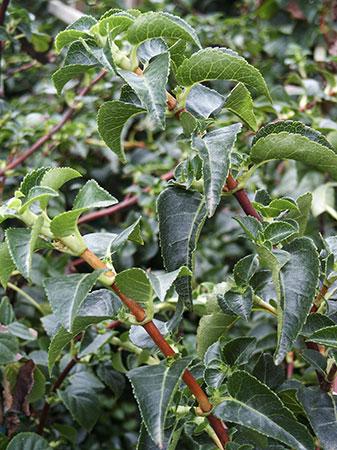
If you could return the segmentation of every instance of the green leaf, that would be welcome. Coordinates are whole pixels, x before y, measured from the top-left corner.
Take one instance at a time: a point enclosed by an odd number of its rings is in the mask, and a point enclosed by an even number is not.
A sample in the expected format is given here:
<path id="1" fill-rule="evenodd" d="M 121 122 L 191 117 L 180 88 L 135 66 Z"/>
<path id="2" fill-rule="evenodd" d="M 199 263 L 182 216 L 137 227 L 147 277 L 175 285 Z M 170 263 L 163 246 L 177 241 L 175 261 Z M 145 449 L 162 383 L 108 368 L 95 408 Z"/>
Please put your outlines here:
<path id="1" fill-rule="evenodd" d="M 312 334 L 309 336 L 308 341 L 317 343 L 324 346 L 337 349 L 337 325 L 333 325 L 335 326 L 330 326 L 322 328 L 316 331 Z"/>
<path id="2" fill-rule="evenodd" d="M 118 203 L 118 200 L 114 197 L 111 194 L 101 187 L 98 184 L 95 180 L 89 180 L 80 190 L 77 195 L 74 201 L 73 207 L 74 209 L 89 208 L 94 208 L 107 207 Z"/>
<path id="3" fill-rule="evenodd" d="M 20 214 L 24 213 L 32 204 L 36 202 L 40 202 L 40 206 L 42 209 L 47 205 L 48 201 L 51 197 L 57 197 L 58 193 L 54 190 L 48 187 L 38 186 L 33 186 L 30 190 L 26 197 L 23 199 L 22 206 L 19 211 Z"/>
<path id="4" fill-rule="evenodd" d="M 8 246 L 6 242 L 2 242 L 1 244 L 0 242 L 0 282 L 4 289 L 6 288 L 12 272 L 14 271 L 16 267 L 13 261 L 9 251 Z"/>
<path id="5" fill-rule="evenodd" d="M 189 58 L 184 61 L 177 71 L 177 82 L 184 86 L 191 86 L 196 83 L 211 80 L 230 80 L 244 83 L 253 94 L 258 95 L 264 95 L 270 99 L 270 95 L 266 84 L 260 72 L 235 52 L 226 48 L 206 48 L 195 53 Z"/>
<path id="6" fill-rule="evenodd" d="M 105 68 L 109 70 L 113 70 L 111 65 L 106 56 L 103 48 L 96 45 L 95 41 L 84 41 L 84 39 L 73 42 L 70 46 L 64 61 L 64 67 L 71 65 L 96 66 Z"/>
<path id="7" fill-rule="evenodd" d="M 254 217 L 249 216 L 245 217 L 238 217 L 234 218 L 240 225 L 250 239 L 255 241 L 259 239 L 263 229 L 263 227 L 260 221 L 259 221 Z"/>
<path id="8" fill-rule="evenodd" d="M 161 249 L 165 267 L 168 272 L 176 270 L 183 266 L 187 267 L 193 272 L 194 260 L 194 254 L 201 229 L 206 217 L 206 210 L 203 198 L 199 193 L 185 190 L 174 187 L 170 187 L 163 191 L 158 197 L 157 206 L 159 221 L 159 232 Z M 191 306 L 192 304 L 191 281 L 189 277 L 180 277 L 175 283 L 176 289 L 180 297 L 186 305 Z"/>
<path id="9" fill-rule="evenodd" d="M 164 273 L 160 273 L 148 272 L 148 276 L 155 292 L 160 301 L 164 301 L 167 294 L 169 290 L 177 279 L 182 276 L 191 276 L 191 272 L 189 268 L 184 266 L 172 272 Z"/>
<path id="10" fill-rule="evenodd" d="M 217 312 L 210 315 L 206 315 L 201 317 L 198 327 L 197 332 L 197 352 L 199 357 L 202 358 L 209 346 L 216 342 L 220 336 L 230 329 L 232 325 L 236 322 L 237 318 L 232 315 L 228 315 L 221 312 Z"/>
<path id="11" fill-rule="evenodd" d="M 253 131 L 257 131 L 257 123 L 253 108 L 253 101 L 250 93 L 243 83 L 238 83 L 235 87 L 230 93 L 225 102 L 225 108 L 232 112 L 242 119 Z"/>
<path id="12" fill-rule="evenodd" d="M 283 221 L 273 221 L 266 226 L 263 232 L 263 235 L 266 240 L 270 242 L 274 245 L 279 243 L 285 240 L 294 235 L 298 232 L 298 227 L 291 223 Z"/>
<path id="13" fill-rule="evenodd" d="M 285 381 L 285 372 L 284 367 L 275 365 L 273 359 L 272 355 L 268 353 L 262 353 L 259 358 L 253 370 L 252 375 L 259 379 L 263 383 L 269 387 L 274 390 L 279 386 Z"/>
<path id="14" fill-rule="evenodd" d="M 220 111 L 225 101 L 224 97 L 216 91 L 200 84 L 195 84 L 191 89 L 187 96 L 186 105 L 186 110 L 194 114 L 199 117 L 205 118 L 209 118 L 210 114 L 215 114 Z"/>
<path id="15" fill-rule="evenodd" d="M 161 448 L 163 448 L 165 437 L 165 421 L 170 404 L 181 380 L 181 377 L 191 361 L 191 357 L 186 357 L 175 361 L 169 365 L 164 361 L 157 365 L 139 367 L 128 372 L 127 375 L 132 384 L 134 393 L 144 422 L 148 432 L 155 443 Z"/>
<path id="16" fill-rule="evenodd" d="M 231 152 L 237 136 L 241 129 L 241 124 L 237 123 L 209 132 L 202 138 L 195 136 L 193 140 L 193 146 L 198 150 L 203 162 L 203 171 L 204 189 L 206 197 L 209 217 L 213 216 L 218 205 L 221 199 L 221 193 L 229 171 L 230 165 L 230 160 Z"/>
<path id="17" fill-rule="evenodd" d="M 330 145 L 322 135 L 316 131 L 310 128 L 305 126 L 299 122 L 285 121 L 267 125 L 258 132 L 253 141 L 251 152 L 251 158 L 253 162 L 258 163 L 265 161 L 276 159 L 293 159 L 312 166 L 317 170 L 330 173 L 333 178 L 337 180 L 337 156 L 332 149 Z"/>
<path id="18" fill-rule="evenodd" d="M 145 112 L 145 109 L 129 103 L 113 100 L 104 103 L 99 110 L 97 120 L 98 126 L 98 130 L 102 139 L 111 150 L 114 151 L 122 162 L 126 162 L 126 159 L 124 151 L 122 147 L 122 135 L 123 129 L 129 119 L 141 113 Z"/>
<path id="19" fill-rule="evenodd" d="M 235 282 L 239 286 L 243 286 L 247 285 L 250 279 L 256 271 L 258 267 L 258 262 L 257 255 L 248 255 L 237 262 L 234 267 L 233 272 Z"/>
<path id="20" fill-rule="evenodd" d="M 52 80 L 56 89 L 58 95 L 61 95 L 64 86 L 72 79 L 76 78 L 84 73 L 87 73 L 91 68 L 95 67 L 95 64 L 69 64 L 66 66 L 62 67 L 55 72 L 54 72 L 52 76 Z"/>
<path id="21" fill-rule="evenodd" d="M 6 450 L 51 450 L 51 448 L 46 440 L 41 436 L 35 433 L 29 432 L 22 432 L 13 437 L 6 448 Z"/>
<path id="22" fill-rule="evenodd" d="M 156 129 L 165 129 L 166 95 L 166 88 L 169 72 L 169 54 L 166 52 L 154 57 L 145 69 L 142 75 L 137 75 L 132 72 L 124 70 L 117 71 L 134 91 L 140 100 L 144 108 L 148 111 L 150 119 Z"/>
<path id="23" fill-rule="evenodd" d="M 3 365 L 11 363 L 16 361 L 17 359 L 17 355 L 19 351 L 19 346 L 16 337 L 6 332 L 0 332 L 0 365 Z"/>
<path id="24" fill-rule="evenodd" d="M 84 236 L 84 239 L 89 249 L 93 252 L 99 257 L 109 257 L 121 248 L 124 243 L 128 240 L 139 244 L 143 244 L 144 242 L 141 235 L 141 231 L 140 224 L 141 218 L 139 217 L 133 224 L 126 228 L 118 234 L 112 233 L 91 233 Z"/>
<path id="25" fill-rule="evenodd" d="M 303 407 L 308 417 L 310 423 L 320 442 L 321 447 L 327 450 L 335 450 L 337 439 L 337 407 L 334 396 L 328 393 L 324 392 L 318 387 L 303 387 L 297 391 L 297 396 Z"/>
<path id="26" fill-rule="evenodd" d="M 223 294 L 218 294 L 218 303 L 223 312 L 228 314 L 229 313 L 237 315 L 245 320 L 248 320 L 252 309 L 253 303 L 253 293 L 251 288 L 247 288 L 244 292 L 229 291 Z"/>
<path id="27" fill-rule="evenodd" d="M 19 189 L 20 192 L 26 196 L 27 196 L 29 192 L 32 187 L 40 185 L 40 183 L 45 173 L 49 171 L 50 169 L 51 168 L 42 167 L 31 171 L 26 174 L 21 183 Z"/>
<path id="28" fill-rule="evenodd" d="M 80 208 L 82 209 L 77 209 L 65 212 L 58 215 L 53 218 L 50 224 L 50 229 L 53 234 L 56 238 L 62 238 L 79 234 L 78 229 L 77 223 L 79 218 L 81 214 L 85 212 L 89 208 Z M 86 250 L 78 248 L 79 252 Z"/>
<path id="29" fill-rule="evenodd" d="M 298 213 L 296 210 L 289 211 L 287 217 L 290 219 L 295 219 L 299 226 L 299 230 L 298 235 L 303 236 L 305 232 L 311 209 L 312 199 L 312 193 L 308 192 L 298 197 L 296 201 L 299 211 Z"/>
<path id="30" fill-rule="evenodd" d="M 92 26 L 94 26 L 97 22 L 97 20 L 93 17 L 89 15 L 83 15 L 78 19 L 76 20 L 65 29 L 70 30 L 68 29 L 84 31 L 89 30 L 90 30 Z"/>
<path id="31" fill-rule="evenodd" d="M 75 384 L 71 384 L 63 391 L 59 390 L 58 395 L 75 420 L 86 430 L 90 432 L 96 423 L 101 412 L 100 406 L 97 400 L 97 392 L 96 390 L 81 383 L 77 383 Z"/>
<path id="32" fill-rule="evenodd" d="M 73 29 L 66 29 L 57 34 L 56 38 L 55 39 L 55 47 L 57 52 L 61 51 L 63 47 L 70 45 L 73 42 L 80 39 L 81 38 L 85 39 L 92 38 L 90 34 L 85 31 Z"/>
<path id="33" fill-rule="evenodd" d="M 48 366 L 50 374 L 57 359 L 60 355 L 64 347 L 75 337 L 89 326 L 108 319 L 115 319 L 122 305 L 122 304 L 118 297 L 111 290 L 101 289 L 93 292 L 86 296 L 78 311 L 77 317 L 75 318 L 71 333 L 61 326 L 52 338 L 48 351 Z"/>
<path id="34" fill-rule="evenodd" d="M 15 265 L 20 273 L 27 279 L 29 279 L 31 275 L 32 263 L 32 257 L 43 222 L 42 216 L 40 216 L 33 225 L 32 229 L 20 228 L 10 228 L 6 230 L 6 240 L 9 252 Z"/>
<path id="35" fill-rule="evenodd" d="M 200 42 L 193 28 L 182 19 L 180 17 L 164 12 L 150 12 L 140 15 L 130 27 L 127 34 L 128 39 L 131 44 L 138 44 L 148 39 L 161 37 L 164 38 L 177 40 L 181 39 L 188 42 L 192 42 L 200 48 L 201 46 Z"/>
<path id="36" fill-rule="evenodd" d="M 139 268 L 130 268 L 132 269 L 127 269 L 117 274 L 115 281 L 116 284 L 123 294 L 141 304 L 146 305 L 151 304 L 152 300 L 153 291 L 148 277 L 146 272 Z"/>
<path id="37" fill-rule="evenodd" d="M 79 315 L 81 307 L 86 297 L 98 279 L 102 271 L 95 271 L 89 274 L 81 274 L 65 275 L 56 277 L 48 278 L 44 281 L 44 285 L 47 297 L 50 304 L 56 317 L 66 330 L 71 331 L 75 320 Z"/>
<path id="38" fill-rule="evenodd" d="M 304 349 L 301 356 L 304 360 L 305 361 L 316 370 L 318 371 L 325 377 L 327 365 L 327 360 L 319 351 L 311 349 Z"/>
<path id="39" fill-rule="evenodd" d="M 168 51 L 168 47 L 166 43 L 160 38 L 156 39 L 151 39 L 144 42 L 138 46 L 137 51 L 137 56 L 141 63 L 145 65 L 149 63 L 151 59 L 155 57 Z"/>
<path id="40" fill-rule="evenodd" d="M 239 337 L 232 339 L 224 344 L 222 350 L 222 354 L 224 362 L 230 366 L 238 366 L 243 365 L 248 363 L 251 356 L 256 347 L 256 338 L 246 336 L 248 337 Z"/>
<path id="41" fill-rule="evenodd" d="M 66 183 L 71 180 L 82 176 L 78 171 L 73 169 L 69 167 L 59 167 L 53 168 L 47 170 L 42 176 L 40 182 L 40 186 L 45 186 L 57 191 Z"/>
<path id="42" fill-rule="evenodd" d="M 314 450 L 313 440 L 305 426 L 299 423 L 289 409 L 285 407 L 279 397 L 266 386 L 245 371 L 236 371 L 228 380 L 227 387 L 230 397 L 228 397 L 214 409 L 214 414 L 225 421 L 233 422 L 244 426 L 283 443 L 296 450 Z"/>
<path id="43" fill-rule="evenodd" d="M 283 248 L 291 257 L 281 269 L 279 274 L 281 286 L 279 297 L 278 343 L 275 353 L 275 363 L 280 364 L 287 353 L 292 347 L 303 326 L 312 304 L 319 278 L 319 261 L 317 252 L 314 244 L 309 238 L 298 238 Z"/>
<path id="44" fill-rule="evenodd" d="M 94 33 L 97 31 L 103 36 L 109 35 L 113 39 L 119 34 L 127 30 L 133 22 L 134 18 L 126 11 L 121 11 L 123 12 L 118 12 L 107 17 L 102 18 L 92 29 Z"/>

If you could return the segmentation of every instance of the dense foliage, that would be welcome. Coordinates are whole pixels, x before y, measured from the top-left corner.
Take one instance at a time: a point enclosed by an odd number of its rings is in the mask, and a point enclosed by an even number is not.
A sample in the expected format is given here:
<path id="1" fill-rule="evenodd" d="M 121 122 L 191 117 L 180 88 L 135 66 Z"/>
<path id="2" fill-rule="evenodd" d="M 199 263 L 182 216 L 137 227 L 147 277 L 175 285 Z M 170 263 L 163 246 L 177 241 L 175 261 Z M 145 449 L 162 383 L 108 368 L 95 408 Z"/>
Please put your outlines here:
<path id="1" fill-rule="evenodd" d="M 236 450 L 262 449 L 335 450 L 337 439 L 336 393 L 337 389 L 337 250 L 335 190 L 337 175 L 337 127 L 336 122 L 337 64 L 337 2 L 302 0 L 138 2 L 137 9 L 125 9 L 121 2 L 105 1 L 77 5 L 83 10 L 67 10 L 78 17 L 67 26 L 48 12 L 48 2 L 3 1 L 0 10 L 1 83 L 0 88 L 0 196 L 0 358 L 1 380 L 0 409 L 0 449 L 139 449 L 225 449 Z"/>

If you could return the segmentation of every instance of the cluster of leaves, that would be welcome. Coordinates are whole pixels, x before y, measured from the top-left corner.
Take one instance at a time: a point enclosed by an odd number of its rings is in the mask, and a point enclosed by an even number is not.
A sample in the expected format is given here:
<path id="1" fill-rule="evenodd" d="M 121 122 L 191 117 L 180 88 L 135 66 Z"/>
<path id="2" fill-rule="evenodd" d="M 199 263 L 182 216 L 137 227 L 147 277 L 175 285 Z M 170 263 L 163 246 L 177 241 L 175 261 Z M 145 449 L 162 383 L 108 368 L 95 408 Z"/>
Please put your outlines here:
<path id="1" fill-rule="evenodd" d="M 204 388 L 213 406 L 212 413 L 230 427 L 228 449 L 334 449 L 337 435 L 336 399 L 337 329 L 335 290 L 337 267 L 334 192 L 337 162 L 335 125 L 326 115 L 334 111 L 334 56 L 324 56 L 311 62 L 308 50 L 296 44 L 296 34 L 304 25 L 298 11 L 307 14 L 301 2 L 268 1 L 242 18 L 220 19 L 216 16 L 182 18 L 169 12 L 111 9 L 98 19 L 85 14 L 55 37 L 55 49 L 62 54 L 64 63 L 52 76 L 57 93 L 64 94 L 69 103 L 74 101 L 73 79 L 83 75 L 87 81 L 99 70 L 108 72 L 99 88 L 100 106 L 95 124 L 96 96 L 88 102 L 80 124 L 69 122 L 56 138 L 57 154 L 47 156 L 41 169 L 38 158 L 17 185 L 6 172 L 5 199 L 0 209 L 3 234 L 0 246 L 0 281 L 4 291 L 0 306 L 0 359 L 3 385 L 0 448 L 124 448 L 152 449 L 197 448 L 204 450 L 224 447 L 182 380 L 187 368 Z M 137 197 L 143 217 L 131 212 L 121 226 L 112 226 L 106 218 L 93 227 L 84 224 L 89 210 L 117 206 L 121 188 L 111 181 L 111 171 L 117 171 L 120 164 L 125 164 L 123 171 L 136 182 L 126 192 Z M 125 296 L 137 303 L 178 354 L 164 360 L 152 340 L 122 301 Z M 82 161 L 74 160 L 74 137 L 93 139 L 112 163 L 94 171 L 98 161 Z M 4 104 L 5 131 L 0 138 L 11 148 L 17 125 L 12 102 L 12 106 Z M 222 207 L 230 205 L 234 193 L 244 210 L 247 204 L 255 211 L 254 218 Z M 316 5 L 308 18 L 307 32 L 318 29 L 315 20 L 326 11 Z M 40 125 L 26 142 L 22 134 L 16 145 L 25 145 L 44 134 Z M 174 168 L 174 177 L 167 185 L 153 177 Z M 97 258 L 91 273 L 84 264 L 86 251 Z M 287 59 L 280 61 L 271 45 L 287 49 Z M 248 27 L 243 40 L 235 44 L 236 27 Z M 32 46 L 37 45 L 36 32 L 31 26 L 26 32 Z M 229 30 L 228 47 L 217 46 L 225 31 Z M 239 183 L 233 190 L 226 182 L 233 172 Z M 275 65 L 265 78 L 256 67 L 267 68 Z M 142 426 L 134 422 L 136 407 L 137 402 Z M 287 23 L 285 9 L 299 20 Z M 285 76 L 285 90 L 279 85 L 279 75 Z M 70 167 L 59 167 L 70 154 Z M 278 35 L 273 23 L 284 23 Z M 14 18 L 18 8 L 11 8 L 8 16 Z M 247 187 L 251 200 L 241 193 Z M 22 14 L 18 27 L 27 22 Z M 249 62 L 233 49 L 250 57 Z M 13 174 L 18 177 L 25 171 L 20 169 Z M 81 173 L 89 180 L 80 183 Z M 122 423 L 124 437 L 116 423 Z"/>

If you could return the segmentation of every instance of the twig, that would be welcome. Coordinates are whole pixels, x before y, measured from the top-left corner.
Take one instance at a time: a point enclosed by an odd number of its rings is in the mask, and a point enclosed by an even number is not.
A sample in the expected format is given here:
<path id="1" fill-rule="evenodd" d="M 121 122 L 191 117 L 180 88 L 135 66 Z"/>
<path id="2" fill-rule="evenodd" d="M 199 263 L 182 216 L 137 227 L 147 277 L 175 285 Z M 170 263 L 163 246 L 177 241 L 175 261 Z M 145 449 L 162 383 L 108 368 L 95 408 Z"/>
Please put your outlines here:
<path id="1" fill-rule="evenodd" d="M 26 71 L 37 65 L 39 63 L 35 60 L 32 61 L 27 63 L 26 63 L 18 67 L 12 68 L 7 71 L 7 76 L 12 76 L 12 75 Z"/>
<path id="2" fill-rule="evenodd" d="M 73 357 L 69 362 L 64 369 L 60 374 L 52 386 L 50 390 L 50 394 L 56 392 L 59 387 L 60 387 L 67 376 L 72 369 L 76 364 L 78 361 L 77 357 Z M 42 435 L 43 433 L 48 416 L 50 407 L 49 403 L 46 400 L 45 402 L 41 412 L 38 426 L 37 431 L 38 434 Z"/>
<path id="3" fill-rule="evenodd" d="M 29 148 L 16 158 L 7 165 L 4 169 L 0 170 L 0 177 L 5 175 L 6 172 L 15 168 L 20 165 L 29 157 L 35 152 L 39 149 L 57 132 L 70 120 L 76 111 L 76 106 L 72 106 L 67 109 L 59 123 L 52 127 L 50 131 L 39 139 Z M 107 72 L 106 70 L 102 70 L 90 83 L 90 84 L 82 89 L 79 93 L 78 98 L 84 97 L 91 89 L 98 82 L 105 76 Z"/>
<path id="4" fill-rule="evenodd" d="M 4 24 L 5 14 L 10 2 L 10 0 L 3 0 L 0 7 L 0 26 L 2 26 Z"/>

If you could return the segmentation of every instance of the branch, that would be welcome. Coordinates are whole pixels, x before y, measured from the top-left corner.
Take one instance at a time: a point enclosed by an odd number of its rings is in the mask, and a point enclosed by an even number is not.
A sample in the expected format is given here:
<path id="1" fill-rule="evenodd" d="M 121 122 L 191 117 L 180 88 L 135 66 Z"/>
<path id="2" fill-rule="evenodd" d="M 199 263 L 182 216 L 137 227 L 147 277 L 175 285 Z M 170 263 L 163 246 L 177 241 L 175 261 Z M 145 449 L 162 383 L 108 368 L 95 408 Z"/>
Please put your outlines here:
<path id="1" fill-rule="evenodd" d="M 29 157 L 44 145 L 56 133 L 70 120 L 76 111 L 76 106 L 68 107 L 62 118 L 58 124 L 54 125 L 50 131 L 39 139 L 30 147 L 20 155 L 8 164 L 4 169 L 0 170 L 0 177 L 4 176 L 6 172 L 15 168 L 20 165 Z M 84 97 L 91 89 L 97 83 L 105 76 L 107 72 L 106 70 L 102 70 L 90 83 L 90 84 L 82 89 L 78 94 L 78 98 Z"/>
<path id="2" fill-rule="evenodd" d="M 190 390 L 196 398 L 200 407 L 204 413 L 210 413 L 212 406 L 206 394 L 188 369 L 184 373 L 182 378 Z M 177 354 L 162 335 L 152 320 L 142 325 L 154 342 L 166 357 L 171 357 Z M 132 313 L 138 322 L 143 322 L 146 318 L 146 314 L 144 309 L 139 304 L 122 293 L 115 283 L 110 287 L 119 297 L 122 302 Z M 226 445 L 229 440 L 228 432 L 227 428 L 223 422 L 212 414 L 208 414 L 207 419 L 217 435 L 222 445 Z M 106 264 L 102 261 L 93 253 L 87 248 L 80 256 L 85 261 L 94 269 L 107 269 Z"/>
<path id="3" fill-rule="evenodd" d="M 50 390 L 50 394 L 56 392 L 59 387 L 60 387 L 67 376 L 72 369 L 76 364 L 79 360 L 75 357 L 74 356 L 69 362 L 56 380 L 52 386 Z M 40 415 L 39 422 L 37 430 L 37 433 L 41 435 L 43 434 L 44 428 L 48 417 L 50 406 L 49 404 L 46 400 L 45 402 Z"/>

